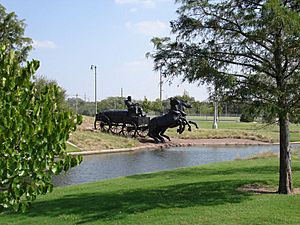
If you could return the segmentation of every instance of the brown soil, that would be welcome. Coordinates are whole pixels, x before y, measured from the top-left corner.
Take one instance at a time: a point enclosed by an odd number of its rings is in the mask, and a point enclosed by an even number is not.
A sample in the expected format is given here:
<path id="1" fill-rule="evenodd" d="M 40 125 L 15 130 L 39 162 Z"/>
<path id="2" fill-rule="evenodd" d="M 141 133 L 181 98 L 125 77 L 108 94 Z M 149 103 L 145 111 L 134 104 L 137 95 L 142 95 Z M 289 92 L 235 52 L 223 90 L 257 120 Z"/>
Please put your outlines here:
<path id="1" fill-rule="evenodd" d="M 218 145 L 269 145 L 270 143 L 246 139 L 235 139 L 231 138 L 215 139 L 186 139 L 172 138 L 170 142 L 155 144 L 156 146 L 167 147 L 196 146 Z M 155 142 L 149 139 L 141 139 L 140 141 L 140 145 L 142 146 L 153 145 L 154 143 Z"/>
<path id="2" fill-rule="evenodd" d="M 269 145 L 270 143 L 245 139 L 234 139 L 230 138 L 218 139 L 185 139 L 173 138 L 169 141 L 164 143 L 155 144 L 153 140 L 149 138 L 144 138 L 146 139 L 141 139 L 139 140 L 140 142 L 139 146 L 130 148 L 114 149 L 101 149 L 97 150 L 89 151 L 82 150 L 81 152 L 77 152 L 71 153 L 69 154 L 76 155 L 102 154 L 110 153 L 127 152 L 145 150 L 152 150 L 173 147 L 177 147 L 200 146 L 219 146 L 242 145 Z"/>
<path id="3" fill-rule="evenodd" d="M 278 194 L 277 189 L 275 188 L 266 187 L 260 186 L 261 187 L 255 186 L 248 185 L 250 186 L 246 186 L 239 188 L 239 191 L 245 192 L 249 192 L 257 194 Z M 292 195 L 296 195 L 300 194 L 300 188 L 295 188 L 291 194 Z"/>

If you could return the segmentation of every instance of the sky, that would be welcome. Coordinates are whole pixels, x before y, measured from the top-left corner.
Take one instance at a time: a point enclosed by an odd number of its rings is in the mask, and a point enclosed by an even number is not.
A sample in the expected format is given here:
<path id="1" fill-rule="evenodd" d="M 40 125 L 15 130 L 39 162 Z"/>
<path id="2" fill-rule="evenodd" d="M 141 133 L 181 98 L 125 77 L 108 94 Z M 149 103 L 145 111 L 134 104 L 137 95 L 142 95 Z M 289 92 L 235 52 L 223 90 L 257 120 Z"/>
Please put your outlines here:
<path id="1" fill-rule="evenodd" d="M 7 12 L 15 12 L 19 19 L 24 19 L 26 24 L 25 36 L 30 37 L 33 41 L 34 50 L 30 54 L 29 59 L 38 59 L 41 65 L 36 75 L 44 76 L 48 79 L 57 81 L 60 86 L 66 90 L 68 97 L 79 97 L 88 101 L 95 101 L 95 70 L 91 70 L 91 65 L 97 65 L 97 101 L 112 96 L 121 96 L 121 88 L 124 97 L 131 95 L 133 99 L 142 99 L 146 96 L 150 101 L 159 98 L 159 73 L 153 70 L 153 60 L 145 57 L 146 53 L 154 50 L 151 40 L 154 37 L 170 36 L 170 29 L 169 22 L 177 18 L 176 9 L 180 6 L 173 0 L 50 0 L 0 0 L 1 4 L 6 8 Z M 208 96 L 206 87 L 195 84 L 182 83 L 180 79 L 174 79 L 171 85 L 166 80 L 163 85 L 163 99 L 182 94 L 186 91 L 191 96 L 200 101 L 206 100 Z"/>

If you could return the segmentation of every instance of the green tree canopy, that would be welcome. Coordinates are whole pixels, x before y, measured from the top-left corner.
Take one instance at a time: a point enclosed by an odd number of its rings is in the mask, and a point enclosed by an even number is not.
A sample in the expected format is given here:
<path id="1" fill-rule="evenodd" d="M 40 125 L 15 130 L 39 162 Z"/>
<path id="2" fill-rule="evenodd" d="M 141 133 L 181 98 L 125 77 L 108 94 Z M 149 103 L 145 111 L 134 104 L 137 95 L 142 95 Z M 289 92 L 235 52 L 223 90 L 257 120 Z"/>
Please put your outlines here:
<path id="1" fill-rule="evenodd" d="M 80 163 L 81 158 L 68 155 L 65 153 L 66 145 L 70 132 L 74 131 L 81 118 L 67 111 L 63 111 L 58 109 L 57 100 L 61 94 L 60 88 L 55 85 L 45 85 L 38 91 L 36 85 L 32 80 L 33 75 L 39 66 L 39 62 L 34 60 L 27 63 L 25 67 L 20 66 L 19 60 L 12 50 L 9 53 L 5 47 L 0 47 L 0 157 L 0 212 L 4 208 L 12 207 L 16 210 L 20 210 L 25 211 L 35 199 L 37 195 L 45 194 L 51 191 L 53 186 L 51 180 L 52 174 L 59 174 L 62 170 L 66 171 L 71 167 Z"/>
<path id="2" fill-rule="evenodd" d="M 292 189 L 292 180 L 290 160 L 289 131 L 289 118 L 299 116 L 300 102 L 300 95 L 299 91 L 300 81 L 300 5 L 298 0 L 257 0 L 253 1 L 247 0 L 242 1 L 238 0 L 214 1 L 205 0 L 201 1 L 189 0 L 177 0 L 181 5 L 178 10 L 178 19 L 171 22 L 171 28 L 176 37 L 174 41 L 170 38 L 156 38 L 152 40 L 156 48 L 155 52 L 148 54 L 154 58 L 155 69 L 161 70 L 165 77 L 183 76 L 183 80 L 211 84 L 215 85 L 219 92 L 228 98 L 248 104 L 254 112 L 267 114 L 269 119 L 279 118 L 280 130 L 280 166 L 279 193 L 290 193 Z"/>
<path id="3" fill-rule="evenodd" d="M 27 57 L 29 52 L 32 48 L 31 43 L 32 45 L 32 40 L 29 38 L 24 36 L 25 26 L 24 20 L 20 20 L 14 12 L 8 13 L 7 13 L 5 8 L 0 3 L 0 42 L 1 44 L 6 46 L 6 50 L 8 53 L 11 49 L 15 51 L 15 57 L 21 62 L 25 61 Z"/>
<path id="4" fill-rule="evenodd" d="M 55 86 L 59 88 L 58 96 L 56 98 L 56 102 L 58 110 L 66 111 L 71 110 L 66 101 L 66 91 L 61 87 L 58 84 L 55 80 L 50 80 L 48 79 L 44 76 L 36 76 L 38 77 L 34 77 L 33 81 L 36 89 L 37 90 L 36 94 L 38 95 L 44 90 L 45 86 L 51 87 L 49 86 Z"/>
<path id="5" fill-rule="evenodd" d="M 145 97 L 147 96 L 145 96 L 142 102 L 141 106 L 145 113 L 148 113 L 150 111 L 151 107 L 151 101 L 150 101 Z"/>

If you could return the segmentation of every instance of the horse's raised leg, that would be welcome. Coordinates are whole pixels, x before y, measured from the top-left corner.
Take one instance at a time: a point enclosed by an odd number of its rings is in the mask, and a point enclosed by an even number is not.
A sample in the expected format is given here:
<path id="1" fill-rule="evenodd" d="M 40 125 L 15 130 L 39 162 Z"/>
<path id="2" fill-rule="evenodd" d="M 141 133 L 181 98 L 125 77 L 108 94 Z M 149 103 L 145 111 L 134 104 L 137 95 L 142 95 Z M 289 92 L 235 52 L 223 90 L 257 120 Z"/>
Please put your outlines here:
<path id="1" fill-rule="evenodd" d="M 177 129 L 177 133 L 181 134 L 185 129 L 185 126 L 182 120 L 180 119 L 179 118 L 177 123 L 179 123 L 176 125 L 180 127 Z"/>
<path id="2" fill-rule="evenodd" d="M 188 131 L 191 131 L 192 130 L 190 125 L 188 121 L 187 122 L 186 118 L 182 117 L 181 120 L 182 118 L 183 124 L 188 126 Z"/>
<path id="3" fill-rule="evenodd" d="M 187 121 L 191 124 L 193 124 L 196 128 L 197 130 L 199 128 L 197 124 L 198 123 L 196 123 L 192 121 Z"/>
<path id="4" fill-rule="evenodd" d="M 177 131 L 180 135 L 181 134 L 184 132 L 186 123 L 184 122 L 187 121 L 183 119 L 185 118 L 181 118 L 178 120 L 179 126 L 179 127 Z"/>

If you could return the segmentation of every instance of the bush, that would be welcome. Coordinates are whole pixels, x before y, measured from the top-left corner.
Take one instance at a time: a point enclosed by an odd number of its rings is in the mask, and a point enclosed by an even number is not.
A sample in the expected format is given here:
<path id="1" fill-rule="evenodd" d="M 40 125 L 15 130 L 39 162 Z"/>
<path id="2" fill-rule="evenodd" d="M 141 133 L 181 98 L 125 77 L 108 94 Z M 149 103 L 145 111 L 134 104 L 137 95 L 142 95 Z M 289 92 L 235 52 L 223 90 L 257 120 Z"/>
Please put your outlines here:
<path id="1" fill-rule="evenodd" d="M 242 115 L 241 113 L 240 122 L 254 122 L 254 116 L 250 114 L 244 113 Z"/>
<path id="2" fill-rule="evenodd" d="M 35 60 L 29 62 L 23 67 L 20 66 L 19 61 L 12 50 L 9 54 L 4 47 L 0 47 L 0 153 L 0 212 L 5 208 L 13 207 L 17 211 L 25 211 L 31 204 L 36 199 L 37 195 L 45 194 L 52 191 L 52 175 L 65 171 L 81 162 L 81 158 L 71 156 L 66 154 L 66 143 L 70 133 L 76 129 L 76 125 L 81 122 L 81 118 L 68 111 L 59 110 L 57 103 L 58 98 L 61 96 L 59 87 L 55 85 L 45 85 L 39 92 L 32 80 L 33 75 L 39 66 L 39 62 Z"/>

